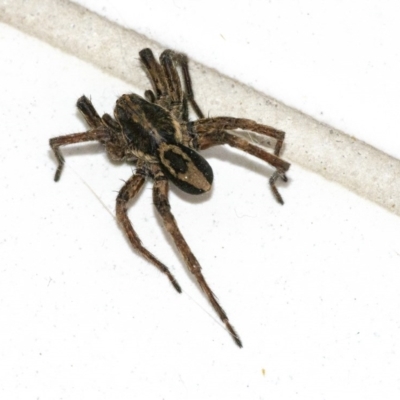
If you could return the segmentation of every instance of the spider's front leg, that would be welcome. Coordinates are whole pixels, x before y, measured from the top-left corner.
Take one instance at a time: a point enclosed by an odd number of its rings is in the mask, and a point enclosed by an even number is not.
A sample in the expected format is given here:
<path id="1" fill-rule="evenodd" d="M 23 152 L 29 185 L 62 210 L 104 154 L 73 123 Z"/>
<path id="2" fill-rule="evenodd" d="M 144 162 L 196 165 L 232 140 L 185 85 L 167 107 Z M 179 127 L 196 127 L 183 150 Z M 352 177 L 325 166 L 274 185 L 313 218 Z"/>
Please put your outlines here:
<path id="1" fill-rule="evenodd" d="M 129 219 L 127 212 L 127 203 L 139 193 L 145 181 L 144 175 L 139 174 L 135 174 L 127 181 L 118 194 L 116 204 L 116 212 L 117 218 L 124 230 L 132 246 L 146 259 L 150 262 L 158 269 L 167 276 L 174 287 L 181 294 L 181 288 L 174 277 L 165 265 L 160 262 L 154 255 L 143 246 Z"/>
<path id="2" fill-rule="evenodd" d="M 152 83 L 155 93 L 150 90 L 145 91 L 145 97 L 150 103 L 158 102 L 161 104 L 169 103 L 172 111 L 177 117 L 188 122 L 188 110 L 187 103 L 188 101 L 199 118 L 203 118 L 204 115 L 198 105 L 194 98 L 190 74 L 186 55 L 169 50 L 165 50 L 160 57 L 160 64 L 155 58 L 150 48 L 146 48 L 139 52 L 140 57 Z M 183 95 L 181 81 L 175 65 L 176 64 L 182 68 L 183 80 L 185 87 L 185 92 Z"/>
<path id="3" fill-rule="evenodd" d="M 81 133 L 77 133 L 63 136 L 61 136 L 50 139 L 49 143 L 56 157 L 58 162 L 58 166 L 55 174 L 54 179 L 57 182 L 60 178 L 63 168 L 65 162 L 64 158 L 61 153 L 59 147 L 61 146 L 73 144 L 90 141 L 103 141 L 108 138 L 107 133 L 104 129 L 101 128 L 97 130 L 96 129 Z"/>
<path id="4" fill-rule="evenodd" d="M 276 168 L 275 172 L 272 176 L 269 181 L 271 189 L 276 199 L 280 204 L 284 204 L 283 200 L 276 187 L 275 182 L 279 178 L 286 182 L 287 180 L 285 173 L 289 168 L 290 164 L 278 157 L 284 140 L 284 132 L 280 131 L 268 126 L 259 124 L 254 121 L 242 118 L 220 117 L 214 118 L 206 118 L 198 120 L 188 124 L 188 129 L 191 134 L 198 136 L 198 146 L 201 151 L 213 146 L 227 144 L 232 147 L 237 148 L 250 154 L 268 163 Z M 277 141 L 273 155 L 258 146 L 254 145 L 244 138 L 234 135 L 225 131 L 225 130 L 239 129 L 252 131 L 259 134 L 275 138 Z"/>
<path id="5" fill-rule="evenodd" d="M 185 54 L 175 52 L 171 50 L 166 50 L 161 54 L 160 61 L 164 70 L 168 85 L 171 99 L 175 99 L 179 104 L 182 109 L 182 119 L 187 122 L 189 118 L 187 107 L 188 100 L 198 118 L 204 118 L 204 115 L 194 98 L 194 95 L 189 70 L 188 60 Z M 183 76 L 183 81 L 185 85 L 185 97 L 183 97 L 180 78 L 174 64 L 176 63 L 181 67 Z"/>
<path id="6" fill-rule="evenodd" d="M 53 180 L 58 181 L 60 177 L 65 162 L 59 148 L 61 146 L 73 144 L 90 141 L 99 141 L 104 143 L 110 140 L 110 132 L 102 125 L 102 121 L 89 99 L 84 96 L 77 100 L 77 107 L 82 113 L 87 123 L 93 129 L 82 133 L 78 133 L 57 137 L 50 139 L 49 143 L 58 161 L 58 166 Z"/>
<path id="7" fill-rule="evenodd" d="M 194 95 L 192 87 L 191 79 L 189 71 L 188 62 L 186 55 L 182 54 L 178 54 L 177 59 L 182 69 L 184 79 L 186 96 L 193 109 L 199 118 L 204 118 L 204 115 L 194 98 Z"/>
<path id="8" fill-rule="evenodd" d="M 168 198 L 168 191 L 169 187 L 167 178 L 159 171 L 155 174 L 153 190 L 153 201 L 162 219 L 166 229 L 172 237 L 189 270 L 195 277 L 198 283 L 222 321 L 228 330 L 236 344 L 240 347 L 242 347 L 242 343 L 238 335 L 233 327 L 230 323 L 226 313 L 220 305 L 207 283 L 201 271 L 201 267 L 197 259 L 193 254 L 179 229 L 175 219 L 170 209 L 170 206 Z"/>

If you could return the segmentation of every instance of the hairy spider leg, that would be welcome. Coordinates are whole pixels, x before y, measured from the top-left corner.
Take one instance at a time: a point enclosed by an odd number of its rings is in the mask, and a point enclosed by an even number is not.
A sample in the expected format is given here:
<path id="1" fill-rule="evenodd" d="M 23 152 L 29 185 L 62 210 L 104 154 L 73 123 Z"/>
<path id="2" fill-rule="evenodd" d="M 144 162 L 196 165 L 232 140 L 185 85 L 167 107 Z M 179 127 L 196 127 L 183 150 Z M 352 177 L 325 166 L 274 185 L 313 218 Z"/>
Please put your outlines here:
<path id="1" fill-rule="evenodd" d="M 198 117 L 199 118 L 204 118 L 204 115 L 194 98 L 194 95 L 192 87 L 191 79 L 189 71 L 188 62 L 186 55 L 182 54 L 176 54 L 176 60 L 180 65 L 182 69 L 185 87 L 185 91 L 187 99 Z"/>
<path id="2" fill-rule="evenodd" d="M 274 150 L 274 155 L 278 157 L 284 141 L 285 136 L 285 132 L 281 131 L 269 126 L 260 124 L 252 120 L 244 118 L 222 117 L 216 117 L 212 118 L 204 118 L 193 122 L 192 125 L 199 135 L 219 132 L 220 133 L 225 130 L 230 130 L 239 129 L 252 131 L 258 134 L 276 139 L 276 144 Z M 287 166 L 286 170 L 288 169 L 290 164 L 284 162 Z"/>
<path id="3" fill-rule="evenodd" d="M 139 193 L 145 181 L 145 177 L 140 174 L 135 174 L 124 185 L 119 192 L 116 202 L 116 212 L 117 218 L 127 236 L 129 241 L 134 248 L 136 250 L 146 259 L 164 274 L 168 277 L 170 281 L 176 290 L 181 294 L 181 288 L 174 277 L 166 266 L 162 263 L 149 251 L 143 246 L 140 239 L 134 229 L 127 214 L 127 203 Z"/>
<path id="4" fill-rule="evenodd" d="M 204 115 L 194 98 L 191 80 L 188 65 L 188 61 L 186 55 L 169 50 L 164 51 L 161 55 L 159 64 L 150 49 L 143 49 L 139 54 L 144 65 L 148 73 L 156 94 L 149 90 L 145 91 L 145 98 L 152 103 L 159 101 L 160 105 L 165 105 L 166 97 L 169 96 L 171 101 L 171 110 L 176 116 L 184 121 L 188 121 L 188 110 L 187 103 L 188 101 L 199 118 L 203 118 Z M 183 95 L 181 82 L 175 66 L 175 62 L 181 67 L 183 75 L 185 88 L 185 95 Z"/>
<path id="5" fill-rule="evenodd" d="M 76 107 L 80 110 L 86 121 L 91 128 L 96 128 L 102 125 L 102 120 L 89 99 L 85 96 L 83 94 L 77 101 Z"/>
<path id="6" fill-rule="evenodd" d="M 56 157 L 58 162 L 58 166 L 55 175 L 54 179 L 56 182 L 59 181 L 63 168 L 65 162 L 64 158 L 61 153 L 59 147 L 61 146 L 73 144 L 90 141 L 97 141 L 104 142 L 109 139 L 109 132 L 101 127 L 100 128 L 81 133 L 69 134 L 70 135 L 61 136 L 50 139 L 49 143 Z"/>
<path id="7" fill-rule="evenodd" d="M 181 86 L 181 82 L 178 74 L 174 65 L 174 61 L 181 67 L 183 75 L 183 80 L 185 87 L 185 98 L 182 97 L 182 115 L 184 115 L 183 120 L 188 121 L 187 104 L 188 100 L 190 104 L 198 117 L 199 118 L 204 118 L 204 115 L 194 98 L 194 96 L 188 64 L 188 60 L 185 54 L 180 53 L 176 53 L 171 50 L 166 50 L 161 54 L 160 59 L 161 65 L 163 66 L 165 73 L 167 77 L 167 80 L 171 78 L 172 82 L 180 92 L 182 91 Z"/>
<path id="8" fill-rule="evenodd" d="M 175 53 L 171 50 L 165 50 L 160 57 L 160 64 L 164 71 L 165 76 L 170 99 L 172 105 L 176 104 L 180 105 L 183 99 L 183 94 L 180 79 L 174 63 L 174 57 Z"/>
<path id="9" fill-rule="evenodd" d="M 242 343 L 238 335 L 233 327 L 230 323 L 226 313 L 225 312 L 218 302 L 214 294 L 207 283 L 201 271 L 201 267 L 198 261 L 193 254 L 182 234 L 170 209 L 171 209 L 168 197 L 169 186 L 167 178 L 160 173 L 159 173 L 154 177 L 153 194 L 153 199 L 155 206 L 159 213 L 166 229 L 172 237 L 189 270 L 195 277 L 199 285 L 206 296 L 231 335 L 236 344 L 240 347 L 242 347 Z"/>
<path id="10" fill-rule="evenodd" d="M 155 96 L 156 100 L 167 101 L 168 93 L 168 89 L 166 79 L 163 70 L 160 65 L 155 58 L 152 52 L 149 48 L 147 48 L 140 51 L 139 55 L 143 64 L 147 71 L 151 82 L 155 91 Z"/>
<path id="11" fill-rule="evenodd" d="M 189 118 L 189 111 L 188 106 L 187 95 L 182 90 L 181 80 L 176 67 L 176 63 L 179 62 L 179 58 L 183 56 L 176 53 L 171 50 L 165 50 L 160 57 L 160 63 L 164 71 L 166 78 L 169 92 L 169 96 L 171 100 L 170 105 L 171 112 L 181 121 L 188 122 Z"/>
<path id="12" fill-rule="evenodd" d="M 215 145 L 227 144 L 232 147 L 237 148 L 258 158 L 276 167 L 277 169 L 270 178 L 269 183 L 274 196 L 279 203 L 283 205 L 284 202 L 282 197 L 277 189 L 275 184 L 278 178 L 281 178 L 284 182 L 288 181 L 284 172 L 289 168 L 290 164 L 271 154 L 261 148 L 250 143 L 244 139 L 224 131 L 222 135 L 217 133 L 201 136 L 198 140 L 199 148 L 202 150 L 206 149 Z"/>
<path id="13" fill-rule="evenodd" d="M 287 180 L 285 173 L 289 168 L 290 164 L 281 159 L 277 156 L 269 153 L 260 147 L 250 143 L 244 138 L 228 133 L 223 129 L 237 129 L 237 128 L 249 130 L 269 136 L 276 137 L 269 134 L 269 127 L 261 125 L 249 120 L 219 117 L 221 118 L 214 118 L 199 120 L 192 123 L 192 130 L 199 135 L 198 140 L 199 149 L 203 150 L 213 146 L 227 144 L 232 147 L 237 148 L 262 160 L 277 168 L 275 172 L 270 179 L 269 183 L 274 196 L 280 204 L 284 204 L 282 197 L 278 191 L 275 184 L 277 179 L 280 178 L 286 182 Z M 281 139 L 283 142 L 283 134 Z"/>
<path id="14" fill-rule="evenodd" d="M 82 95 L 78 100 L 76 105 L 81 112 L 88 124 L 92 129 L 88 131 L 80 133 L 71 134 L 50 139 L 49 143 L 54 152 L 58 162 L 58 167 L 55 174 L 54 181 L 59 181 L 65 161 L 59 149 L 60 146 L 73 144 L 90 141 L 101 141 L 103 144 L 110 140 L 110 132 L 103 126 L 102 121 L 89 99 Z"/>

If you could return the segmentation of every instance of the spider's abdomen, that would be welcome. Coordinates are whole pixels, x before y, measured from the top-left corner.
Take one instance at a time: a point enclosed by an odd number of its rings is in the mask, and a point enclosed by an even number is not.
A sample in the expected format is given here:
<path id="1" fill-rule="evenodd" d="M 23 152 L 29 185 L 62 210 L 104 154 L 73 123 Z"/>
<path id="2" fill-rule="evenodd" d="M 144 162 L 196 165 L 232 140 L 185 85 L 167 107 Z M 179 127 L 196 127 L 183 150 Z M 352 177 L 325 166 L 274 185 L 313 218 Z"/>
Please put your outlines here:
<path id="1" fill-rule="evenodd" d="M 201 194 L 210 190 L 213 180 L 213 172 L 210 165 L 204 158 L 191 148 L 178 144 L 161 143 L 158 148 L 158 154 L 162 170 L 168 179 L 183 191 L 192 194 Z"/>

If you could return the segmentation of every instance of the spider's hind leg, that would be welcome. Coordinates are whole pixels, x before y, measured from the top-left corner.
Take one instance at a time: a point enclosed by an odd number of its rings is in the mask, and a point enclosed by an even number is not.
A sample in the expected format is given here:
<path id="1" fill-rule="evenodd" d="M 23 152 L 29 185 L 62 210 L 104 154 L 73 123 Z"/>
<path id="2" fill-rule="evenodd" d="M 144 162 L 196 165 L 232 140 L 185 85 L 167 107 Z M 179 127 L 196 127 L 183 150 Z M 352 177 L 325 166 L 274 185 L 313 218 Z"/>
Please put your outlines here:
<path id="1" fill-rule="evenodd" d="M 218 302 L 214 294 L 208 285 L 201 271 L 201 266 L 193 254 L 179 229 L 175 219 L 170 209 L 170 206 L 168 198 L 168 180 L 159 172 L 154 179 L 153 194 L 153 201 L 162 219 L 166 229 L 172 237 L 189 270 L 195 277 L 198 283 L 210 302 L 212 306 L 217 313 L 231 335 L 236 344 L 240 347 L 242 347 L 242 343 L 238 335 L 233 327 L 230 323 L 228 318 L 225 312 Z"/>

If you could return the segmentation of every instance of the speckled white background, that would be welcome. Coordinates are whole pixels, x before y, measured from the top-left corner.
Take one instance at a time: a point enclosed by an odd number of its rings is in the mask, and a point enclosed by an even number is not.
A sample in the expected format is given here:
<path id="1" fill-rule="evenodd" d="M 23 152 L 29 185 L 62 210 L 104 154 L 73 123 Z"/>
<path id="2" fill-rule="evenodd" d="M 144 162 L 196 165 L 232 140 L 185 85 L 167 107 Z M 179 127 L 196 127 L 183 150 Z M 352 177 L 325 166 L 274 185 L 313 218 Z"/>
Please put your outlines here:
<path id="1" fill-rule="evenodd" d="M 81 61 L 5 25 L 0 25 L 2 146 L 0 161 L 2 186 L 0 250 L 1 260 L 0 299 L 1 337 L 0 392 L 3 398 L 75 399 L 79 398 L 222 399 L 300 399 L 375 398 L 397 399 L 400 393 L 399 371 L 400 248 L 396 234 L 399 230 L 398 218 L 366 200 L 293 164 L 288 185 L 280 185 L 286 203 L 283 208 L 274 202 L 267 187 L 268 168 L 237 152 L 219 148 L 205 153 L 216 174 L 212 195 L 192 200 L 173 189 L 170 200 L 180 226 L 202 264 L 206 276 L 243 339 L 244 348 L 238 351 L 195 285 L 191 281 L 162 229 L 151 205 L 151 183 L 147 186 L 130 214 L 145 244 L 170 266 L 185 291 L 181 297 L 175 294 L 164 277 L 132 252 L 107 209 L 113 213 L 115 193 L 132 172 L 129 166 L 113 166 L 96 144 L 66 151 L 68 165 L 58 185 L 51 180 L 56 166 L 47 148 L 48 137 L 86 129 L 73 104 L 82 93 L 90 95 L 99 111 L 111 111 L 117 95 L 135 89 Z M 182 49 L 198 60 L 222 70 L 222 64 L 244 69 L 227 73 L 298 108 L 338 127 L 396 155 L 396 113 L 388 113 L 395 104 L 397 77 L 388 73 L 396 64 L 396 48 L 392 46 L 395 12 L 373 2 L 364 2 L 350 11 L 345 3 L 324 11 L 311 4 L 284 8 L 267 2 L 262 11 L 254 1 L 228 17 L 214 5 L 216 18 L 204 2 L 201 9 L 175 1 L 161 3 L 149 1 L 130 10 L 99 2 L 102 12 L 121 21 L 132 20 L 133 28 L 147 32 L 170 47 Z M 263 52 L 258 37 L 265 37 L 271 58 L 265 65 L 265 83 L 258 86 L 255 57 Z M 367 65 L 366 54 L 375 54 L 366 73 L 370 87 L 358 83 L 363 73 L 347 75 L 357 65 Z M 346 47 L 351 38 L 367 38 L 364 45 Z M 203 30 L 194 27 L 202 14 L 209 16 Z M 361 135 L 370 129 L 378 143 Z M 372 74 L 385 63 L 387 73 Z M 344 65 L 339 50 L 351 56 Z M 261 14 L 268 29 L 261 34 Z M 208 53 L 216 65 L 201 58 Z M 387 145 L 384 141 L 385 132 L 392 132 Z M 247 48 L 247 57 L 236 56 Z M 340 87 L 339 82 L 353 82 Z"/>

